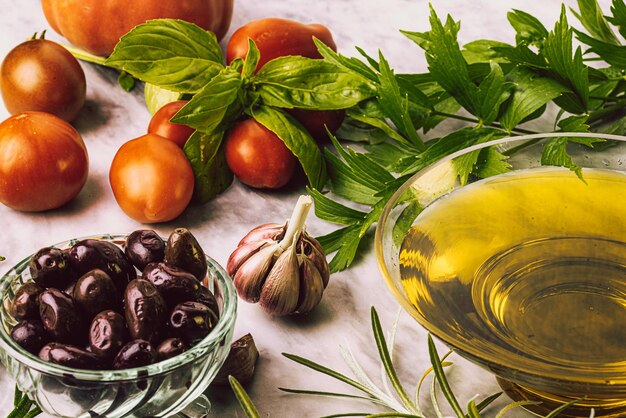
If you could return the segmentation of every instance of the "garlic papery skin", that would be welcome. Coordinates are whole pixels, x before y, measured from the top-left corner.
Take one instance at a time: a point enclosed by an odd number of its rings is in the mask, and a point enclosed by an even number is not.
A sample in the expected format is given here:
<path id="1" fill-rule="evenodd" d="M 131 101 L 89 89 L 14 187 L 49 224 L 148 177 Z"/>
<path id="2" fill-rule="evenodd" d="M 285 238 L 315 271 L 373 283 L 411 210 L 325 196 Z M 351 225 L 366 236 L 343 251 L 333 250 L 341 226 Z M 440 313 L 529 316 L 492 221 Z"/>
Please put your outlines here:
<path id="1" fill-rule="evenodd" d="M 265 224 L 251 230 L 240 242 L 229 258 L 226 269 L 233 279 L 239 295 L 243 299 L 252 303 L 259 302 L 263 309 L 271 315 L 279 316 L 299 313 L 304 314 L 309 312 L 319 304 L 330 275 L 329 267 L 320 244 L 306 233 L 304 223 L 313 202 L 309 196 L 300 196 L 291 217 L 286 224 Z"/>

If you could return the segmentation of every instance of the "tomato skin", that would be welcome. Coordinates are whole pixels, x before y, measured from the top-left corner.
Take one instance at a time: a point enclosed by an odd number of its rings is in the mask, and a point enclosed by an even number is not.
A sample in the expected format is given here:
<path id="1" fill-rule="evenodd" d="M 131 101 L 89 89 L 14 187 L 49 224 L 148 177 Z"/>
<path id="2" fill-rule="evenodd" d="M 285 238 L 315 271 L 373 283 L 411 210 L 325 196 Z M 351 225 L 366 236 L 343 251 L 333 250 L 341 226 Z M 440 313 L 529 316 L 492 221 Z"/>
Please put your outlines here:
<path id="1" fill-rule="evenodd" d="M 50 210 L 62 206 L 76 196 L 85 184 L 88 173 L 88 154 L 81 136 L 69 123 L 53 115 L 41 112 L 24 112 L 11 116 L 0 124 L 0 202 L 15 210 L 33 212 Z"/>
<path id="2" fill-rule="evenodd" d="M 40 111 L 54 114 L 67 121 L 72 121 L 77 117 L 84 104 L 86 91 L 86 84 L 85 75 L 79 63 L 65 48 L 54 42 L 43 39 L 34 39 L 22 43 L 11 50 L 3 60 L 0 70 L 0 86 L 4 102 L 9 113 L 13 114 L 25 111 Z"/>
<path id="3" fill-rule="evenodd" d="M 109 181 L 116 200 L 121 209 L 131 218 L 143 223 L 153 223 L 169 221 L 179 216 L 189 204 L 192 196 L 194 184 L 194 175 L 190 164 L 182 150 L 173 142 L 157 135 L 147 134 L 126 142 L 120 147 L 113 159 L 109 173 Z"/>
<path id="4" fill-rule="evenodd" d="M 313 41 L 314 36 L 335 51 L 338 49 L 328 28 L 320 24 L 305 24 L 287 19 L 275 18 L 266 18 L 253 21 L 241 27 L 234 32 L 227 45 L 226 52 L 226 59 L 228 64 L 237 58 L 245 58 L 248 51 L 248 37 L 254 41 L 260 53 L 260 59 L 257 67 L 257 71 L 267 62 L 278 57 L 292 55 L 298 55 L 310 58 L 322 58 Z"/>
<path id="5" fill-rule="evenodd" d="M 181 148 L 183 148 L 187 140 L 195 130 L 188 126 L 170 122 L 170 120 L 182 107 L 188 103 L 187 99 L 171 102 L 163 106 L 153 115 L 148 127 L 148 133 L 158 135 L 170 140 L 177 144 Z"/>
<path id="6" fill-rule="evenodd" d="M 309 110 L 293 108 L 286 111 L 300 122 L 303 126 L 319 144 L 327 143 L 329 140 L 327 129 L 333 134 L 339 129 L 345 117 L 345 110 Z"/>
<path id="7" fill-rule="evenodd" d="M 225 146 L 226 161 L 229 167 L 242 183 L 252 187 L 275 189 L 284 186 L 291 178 L 296 167 L 297 159 L 293 154 L 275 134 L 253 119 L 246 119 L 235 124 L 228 134 Z"/>
<path id="8" fill-rule="evenodd" d="M 41 0 L 44 14 L 51 27 L 74 45 L 100 56 L 109 56 L 119 38 L 134 27 L 151 19 L 164 18 L 173 18 L 187 21 L 214 32 L 219 40 L 226 34 L 231 22 L 234 0 L 195 0 L 175 1 L 153 0 Z"/>

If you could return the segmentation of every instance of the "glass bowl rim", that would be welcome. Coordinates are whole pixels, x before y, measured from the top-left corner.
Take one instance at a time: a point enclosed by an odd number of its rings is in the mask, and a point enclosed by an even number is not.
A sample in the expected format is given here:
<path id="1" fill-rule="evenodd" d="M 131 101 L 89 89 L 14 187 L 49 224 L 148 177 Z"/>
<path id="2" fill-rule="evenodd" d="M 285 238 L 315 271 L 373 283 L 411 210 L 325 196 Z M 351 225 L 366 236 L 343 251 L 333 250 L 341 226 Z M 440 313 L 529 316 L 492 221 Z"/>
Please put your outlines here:
<path id="1" fill-rule="evenodd" d="M 145 366 L 135 368 L 116 370 L 90 370 L 67 367 L 43 361 L 36 356 L 28 352 L 15 343 L 2 325 L 0 325 L 0 349 L 15 360 L 34 370 L 49 375 L 83 381 L 95 382 L 117 382 L 132 381 L 139 378 L 143 379 L 166 374 L 190 363 L 206 354 L 216 346 L 229 332 L 234 325 L 236 317 L 238 299 L 233 282 L 222 266 L 210 256 L 206 255 L 209 268 L 213 267 L 217 271 L 215 276 L 221 287 L 220 289 L 223 300 L 222 312 L 216 325 L 206 337 L 187 351 L 168 359 Z M 120 233 L 104 233 L 68 239 L 48 246 L 61 248 L 69 246 L 71 242 L 87 239 L 97 239 L 111 241 L 123 239 L 129 235 Z M 0 304 L 4 297 L 4 291 L 16 276 L 9 274 L 27 266 L 34 253 L 8 269 L 0 278 Z"/>
<path id="2" fill-rule="evenodd" d="M 497 365 L 499 368 L 513 370 L 530 375 L 552 380 L 561 379 L 565 381 L 577 381 L 588 383 L 590 376 L 596 382 L 606 385 L 606 379 L 602 372 L 591 375 L 588 371 L 567 366 L 560 366 L 561 373 L 557 376 L 553 372 L 549 375 L 544 373 L 541 367 L 534 368 L 502 361 L 497 352 L 487 352 L 459 341 L 455 336 L 443 331 L 415 312 L 415 308 L 409 303 L 405 296 L 395 286 L 386 264 L 383 248 L 383 231 L 386 221 L 402 195 L 416 181 L 441 165 L 470 152 L 505 143 L 549 138 L 568 137 L 597 138 L 614 140 L 626 143 L 626 136 L 621 135 L 590 132 L 550 132 L 516 136 L 512 135 L 478 144 L 459 150 L 431 163 L 405 181 L 394 193 L 385 205 L 378 219 L 375 231 L 374 245 L 376 258 L 379 269 L 388 288 L 406 312 L 412 317 L 428 332 L 453 349 L 468 356 L 481 364 L 488 361 L 491 369 L 495 370 L 493 366 Z M 617 387 L 626 385 L 626 376 L 617 379 L 615 374 L 610 374 L 612 384 Z"/>

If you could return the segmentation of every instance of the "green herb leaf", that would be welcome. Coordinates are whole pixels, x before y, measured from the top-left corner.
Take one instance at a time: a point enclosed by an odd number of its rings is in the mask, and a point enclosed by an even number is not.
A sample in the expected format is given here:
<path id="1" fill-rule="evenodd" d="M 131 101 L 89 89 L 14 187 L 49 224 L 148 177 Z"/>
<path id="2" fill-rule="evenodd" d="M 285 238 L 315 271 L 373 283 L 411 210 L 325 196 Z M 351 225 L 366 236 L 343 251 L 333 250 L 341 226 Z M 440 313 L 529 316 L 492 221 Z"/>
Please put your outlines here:
<path id="1" fill-rule="evenodd" d="M 248 418 L 260 418 L 260 414 L 247 393 L 235 377 L 229 375 L 228 379 L 233 392 L 244 412 Z"/>
<path id="2" fill-rule="evenodd" d="M 318 39 L 313 37 L 314 42 L 317 47 L 320 54 L 326 61 L 342 69 L 354 72 L 371 81 L 376 81 L 377 79 L 375 72 L 364 63 L 356 58 L 343 56 L 337 53 L 330 48 Z"/>
<path id="3" fill-rule="evenodd" d="M 215 132 L 211 134 L 206 134 L 196 131 L 187 141 L 184 147 L 184 151 L 193 169 L 195 181 L 192 201 L 196 203 L 205 203 L 215 196 L 227 189 L 232 182 L 233 176 L 226 162 L 223 142 L 224 132 Z"/>
<path id="4" fill-rule="evenodd" d="M 251 78 L 254 74 L 256 70 L 260 57 L 260 53 L 258 48 L 255 43 L 251 38 L 248 38 L 248 51 L 245 58 L 244 65 L 242 70 L 242 74 L 244 78 Z"/>
<path id="5" fill-rule="evenodd" d="M 135 79 L 131 75 L 124 71 L 121 71 L 118 76 L 117 80 L 118 84 L 122 87 L 122 89 L 128 92 L 132 91 L 135 86 Z"/>
<path id="6" fill-rule="evenodd" d="M 408 138 L 412 144 L 421 149 L 425 148 L 424 143 L 418 135 L 410 117 L 408 109 L 408 98 L 401 96 L 400 90 L 392 70 L 383 55 L 379 52 L 380 69 L 378 98 L 381 108 L 402 134 Z"/>
<path id="7" fill-rule="evenodd" d="M 557 125 L 561 131 L 566 132 L 588 132 L 590 127 L 587 123 L 588 116 L 584 115 L 575 115 L 559 121 Z M 572 138 L 581 143 L 583 141 L 590 145 L 595 142 L 599 142 L 602 141 L 592 138 L 577 138 L 579 139 Z"/>
<path id="8" fill-rule="evenodd" d="M 357 74 L 320 59 L 312 59 L 298 56 L 278 57 L 267 63 L 258 71 L 257 75 L 253 80 L 255 90 L 266 105 L 284 108 L 300 108 L 322 110 L 344 109 L 353 106 L 366 99 L 373 96 L 376 92 L 375 86 L 365 78 Z"/>
<path id="9" fill-rule="evenodd" d="M 329 150 L 325 150 L 325 155 L 327 163 L 330 182 L 330 186 L 334 194 L 345 198 L 353 202 L 370 205 L 374 205 L 380 199 L 375 196 L 377 190 L 363 184 L 355 177 L 353 172 L 348 165 Z"/>
<path id="10" fill-rule="evenodd" d="M 456 38 L 458 27 L 449 17 L 444 27 L 431 5 L 430 23 L 432 28 L 429 34 L 430 41 L 426 45 L 426 57 L 432 77 L 469 112 L 475 115 L 479 115 L 480 104 L 478 88 L 471 80 L 467 64 L 463 57 Z"/>
<path id="11" fill-rule="evenodd" d="M 563 5 L 560 20 L 556 23 L 554 29 L 545 40 L 543 52 L 549 64 L 551 69 L 560 81 L 564 82 L 566 86 L 572 90 L 574 94 L 567 93 L 555 100 L 555 102 L 564 109 L 572 113 L 584 113 L 587 109 L 589 96 L 588 83 L 588 70 L 583 62 L 581 48 L 577 48 L 572 59 L 572 30 L 568 25 L 565 8 Z"/>
<path id="12" fill-rule="evenodd" d="M 476 150 L 465 154 L 454 159 L 452 163 L 459 178 L 462 185 L 466 185 L 470 174 L 475 173 L 480 166 L 483 174 L 493 172 L 498 174 L 504 172 L 500 170 L 508 168 L 506 164 L 502 165 L 506 157 L 494 150 L 495 154 L 493 156 L 488 153 L 489 148 L 482 150 Z M 483 136 L 479 137 L 475 142 L 477 144 L 487 142 L 498 137 L 495 132 L 488 132 Z M 480 158 L 482 154 L 482 159 Z"/>
<path id="13" fill-rule="evenodd" d="M 579 10 L 577 11 L 571 8 L 571 11 L 593 37 L 610 44 L 619 45 L 619 42 L 609 25 L 597 1 L 598 0 L 577 0 Z"/>
<path id="14" fill-rule="evenodd" d="M 548 35 L 548 31 L 542 23 L 535 17 L 523 11 L 515 9 L 507 13 L 507 19 L 516 32 L 516 44 L 532 44 L 537 46 L 541 46 Z"/>
<path id="15" fill-rule="evenodd" d="M 575 32 L 578 39 L 585 44 L 590 46 L 589 52 L 595 53 L 605 61 L 615 67 L 622 69 L 626 69 L 626 46 L 612 44 L 594 38 L 580 31 L 574 29 Z"/>
<path id="16" fill-rule="evenodd" d="M 509 73 L 508 78 L 514 85 L 514 89 L 511 101 L 506 108 L 505 112 L 499 120 L 503 127 L 509 132 L 519 124 L 523 120 L 547 103 L 564 93 L 571 91 L 560 83 L 550 78 L 538 76 L 522 67 L 519 67 Z"/>
<path id="17" fill-rule="evenodd" d="M 469 64 L 489 62 L 496 62 L 500 63 L 507 62 L 492 48 L 503 47 L 511 47 L 508 44 L 497 41 L 483 39 L 481 40 L 473 41 L 464 45 L 462 52 L 465 61 Z"/>
<path id="18" fill-rule="evenodd" d="M 193 24 L 178 20 L 168 19 L 157 19 L 137 26 L 121 38 L 113 52 L 105 62 L 106 66 L 111 66 L 127 72 L 138 79 L 174 91 L 185 93 L 196 93 L 214 76 L 218 74 L 223 67 L 223 56 L 215 35 Z"/>
<path id="19" fill-rule="evenodd" d="M 315 141 L 296 119 L 282 110 L 273 108 L 268 106 L 260 106 L 250 112 L 252 117 L 268 129 L 273 132 L 283 141 L 286 146 L 298 159 L 306 175 L 310 185 L 314 188 L 322 189 L 326 181 L 326 169 L 323 156 Z"/>
<path id="20" fill-rule="evenodd" d="M 626 5 L 623 0 L 613 0 L 611 8 L 612 16 L 605 17 L 608 21 L 617 27 L 621 35 L 626 38 Z"/>
<path id="21" fill-rule="evenodd" d="M 0 262 L 7 260 L 6 259 L 5 257 L 1 256 L 0 257 Z"/>
<path id="22" fill-rule="evenodd" d="M 503 72 L 500 66 L 494 62 L 490 63 L 491 70 L 487 77 L 480 83 L 478 91 L 478 97 L 480 101 L 480 108 L 477 115 L 481 118 L 484 124 L 490 124 L 497 118 L 500 111 L 500 106 L 510 95 L 510 89 L 511 85 L 505 81 Z"/>
<path id="23" fill-rule="evenodd" d="M 211 133 L 217 130 L 221 130 L 222 126 L 237 119 L 243 112 L 242 96 L 243 80 L 240 73 L 230 67 L 226 68 L 208 82 L 171 120 L 172 122 L 187 125 L 205 133 Z"/>
<path id="24" fill-rule="evenodd" d="M 385 118 L 372 117 L 354 112 L 350 112 L 350 118 L 347 122 L 356 121 L 375 129 L 383 134 L 384 139 L 390 138 L 399 142 L 406 142 L 408 141 L 392 127 L 387 122 Z M 345 120 L 336 136 L 346 139 L 354 140 L 354 137 L 348 138 L 345 137 L 346 128 L 341 131 L 341 129 L 346 122 Z M 380 138 L 379 136 L 375 136 L 373 139 L 369 139 L 363 142 L 374 143 L 378 143 Z M 367 135 L 372 135 L 369 131 Z M 342 136 L 340 132 L 344 132 Z"/>
<path id="25" fill-rule="evenodd" d="M 151 115 L 155 113 L 163 106 L 168 103 L 179 100 L 183 97 L 183 94 L 165 89 L 150 83 L 145 83 L 144 88 L 144 96 L 147 107 Z"/>
<path id="26" fill-rule="evenodd" d="M 334 201 L 318 191 L 317 189 L 306 189 L 315 202 L 314 209 L 315 213 L 318 218 L 342 225 L 353 225 L 363 220 L 367 214 L 363 212 L 350 208 Z"/>

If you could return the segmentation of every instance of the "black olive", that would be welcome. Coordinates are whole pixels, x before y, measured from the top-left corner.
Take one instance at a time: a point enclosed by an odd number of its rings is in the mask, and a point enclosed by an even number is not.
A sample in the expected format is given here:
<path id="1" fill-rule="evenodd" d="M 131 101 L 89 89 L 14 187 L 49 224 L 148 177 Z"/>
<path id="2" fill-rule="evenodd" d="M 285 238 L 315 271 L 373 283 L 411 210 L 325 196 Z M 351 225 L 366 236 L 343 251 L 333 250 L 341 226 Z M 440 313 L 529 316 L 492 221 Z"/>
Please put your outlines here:
<path id="1" fill-rule="evenodd" d="M 164 263 L 149 263 L 143 271 L 142 278 L 151 282 L 161 294 L 170 308 L 184 301 L 195 301 L 202 286 L 200 282 L 191 274 L 176 267 L 169 266 Z"/>
<path id="2" fill-rule="evenodd" d="M 134 267 L 128 258 L 120 248 L 111 242 L 92 239 L 87 239 L 78 242 L 71 247 L 69 258 L 70 264 L 73 270 L 80 276 L 94 269 L 100 269 L 107 273 L 114 283 L 119 294 L 123 294 L 124 290 L 129 282 L 136 277 L 136 272 Z"/>
<path id="3" fill-rule="evenodd" d="M 48 288 L 52 287 L 60 289 L 64 288 L 76 279 L 76 275 L 70 266 L 69 257 L 68 253 L 57 248 L 51 247 L 46 247 L 39 250 L 31 259 L 29 263 L 29 268 L 32 279 L 43 288 Z"/>
<path id="4" fill-rule="evenodd" d="M 128 284 L 125 294 L 125 315 L 127 327 L 132 338 L 156 342 L 163 333 L 164 324 L 167 318 L 167 310 L 165 302 L 163 298 L 152 283 L 143 279 L 135 279 Z"/>
<path id="5" fill-rule="evenodd" d="M 218 319 L 212 311 L 206 306 L 197 302 L 184 302 L 176 306 L 172 311 L 170 315 L 170 326 L 175 334 L 190 344 L 197 342 L 206 336 L 213 328 Z"/>
<path id="6" fill-rule="evenodd" d="M 43 360 L 63 366 L 81 369 L 98 370 L 105 368 L 105 362 L 93 353 L 90 353 L 77 347 L 60 343 L 50 343 L 42 349 L 39 355 Z"/>
<path id="7" fill-rule="evenodd" d="M 144 340 L 139 339 L 130 342 L 121 349 L 113 361 L 112 365 L 113 369 L 124 369 L 145 366 L 154 363 L 157 359 L 157 353 L 149 342 Z"/>
<path id="8" fill-rule="evenodd" d="M 99 269 L 94 269 L 81 276 L 76 283 L 73 290 L 73 296 L 75 304 L 88 314 L 90 319 L 98 313 L 108 309 L 118 309 L 120 304 L 115 285 L 107 273 Z"/>
<path id="9" fill-rule="evenodd" d="M 219 306 L 217 301 L 213 293 L 206 287 L 202 286 L 198 293 L 197 302 L 201 303 L 208 307 L 212 311 L 216 318 L 219 318 Z"/>
<path id="10" fill-rule="evenodd" d="M 134 265 L 142 272 L 148 263 L 159 262 L 163 261 L 165 253 L 165 243 L 161 237 L 153 230 L 135 230 L 126 238 L 125 245 L 125 253 Z"/>
<path id="11" fill-rule="evenodd" d="M 180 338 L 168 338 L 160 343 L 156 349 L 158 361 L 162 361 L 173 357 L 177 355 L 182 353 L 188 349 L 188 345 Z"/>
<path id="12" fill-rule="evenodd" d="M 194 275 L 199 281 L 203 280 L 207 273 L 207 260 L 203 250 L 194 236 L 186 228 L 177 228 L 169 236 L 165 252 L 165 263 L 171 266 L 177 267 Z"/>
<path id="13" fill-rule="evenodd" d="M 14 327 L 11 332 L 11 336 L 14 341 L 27 351 L 36 355 L 42 348 L 45 345 L 49 342 L 49 336 L 40 320 L 23 320 Z"/>
<path id="14" fill-rule="evenodd" d="M 125 344 L 129 341 L 129 337 L 124 318 L 118 313 L 111 310 L 107 310 L 96 315 L 92 321 L 89 332 L 89 350 L 99 356 L 106 358 L 113 358 Z"/>
<path id="15" fill-rule="evenodd" d="M 34 282 L 27 282 L 20 286 L 16 292 L 12 302 L 12 312 L 15 318 L 20 319 L 39 319 L 39 304 L 38 299 L 39 295 L 44 289 Z"/>
<path id="16" fill-rule="evenodd" d="M 56 289 L 48 289 L 41 293 L 39 297 L 40 315 L 44 327 L 51 335 L 56 342 L 67 343 L 81 343 L 85 338 L 84 323 L 81 316 L 75 307 L 71 298 L 64 293 Z"/>

